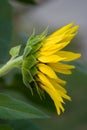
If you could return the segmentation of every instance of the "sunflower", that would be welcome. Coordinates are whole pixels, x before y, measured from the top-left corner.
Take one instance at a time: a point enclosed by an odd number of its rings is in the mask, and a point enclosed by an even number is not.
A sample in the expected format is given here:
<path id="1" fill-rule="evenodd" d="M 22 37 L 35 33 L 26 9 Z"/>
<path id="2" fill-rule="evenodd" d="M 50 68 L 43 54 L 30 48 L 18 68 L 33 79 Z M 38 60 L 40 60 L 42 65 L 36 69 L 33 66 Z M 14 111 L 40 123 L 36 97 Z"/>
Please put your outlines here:
<path id="1" fill-rule="evenodd" d="M 72 71 L 70 71 L 76 67 L 72 65 L 68 65 L 67 62 L 72 61 L 79 58 L 81 56 L 80 54 L 67 51 L 63 51 L 62 49 L 67 46 L 76 34 L 77 34 L 78 26 L 73 26 L 74 23 L 71 23 L 63 27 L 41 41 L 41 45 L 42 45 L 38 51 L 39 54 L 37 60 L 37 67 L 38 71 L 36 75 L 37 85 L 38 83 L 39 87 L 48 93 L 49 95 L 52 99 L 56 107 L 58 115 L 60 115 L 62 110 L 63 113 L 65 109 L 64 108 L 62 104 L 65 104 L 64 99 L 71 100 L 71 97 L 67 95 L 67 91 L 66 90 L 63 86 L 67 85 L 66 84 L 66 81 L 65 81 L 60 78 L 59 79 L 58 73 L 64 74 L 69 75 L 67 74 L 72 74 Z"/>
<path id="2" fill-rule="evenodd" d="M 26 86 L 31 89 L 32 94 L 33 93 L 32 86 L 35 86 L 40 96 L 41 96 L 41 92 L 43 92 L 43 90 L 51 97 L 56 107 L 58 115 L 59 115 L 65 110 L 63 106 L 64 103 L 65 105 L 64 99 L 71 100 L 71 97 L 67 95 L 67 90 L 63 87 L 66 85 L 66 81 L 62 79 L 59 77 L 59 73 L 69 75 L 67 74 L 72 74 L 72 71 L 70 71 L 76 67 L 73 65 L 68 64 L 69 62 L 77 59 L 81 56 L 80 54 L 62 50 L 70 43 L 70 42 L 77 33 L 78 27 L 79 26 L 74 26 L 74 23 L 71 23 L 61 28 L 49 36 L 47 36 L 47 30 L 46 30 L 41 34 L 36 36 L 35 37 L 33 33 L 30 38 L 28 40 L 23 52 L 23 55 L 19 56 L 20 46 L 13 47 L 10 51 L 11 59 L 1 68 L 0 69 L 0 76 L 2 76 L 8 72 L 10 70 L 15 67 L 20 68 L 22 73 L 23 81 Z"/>

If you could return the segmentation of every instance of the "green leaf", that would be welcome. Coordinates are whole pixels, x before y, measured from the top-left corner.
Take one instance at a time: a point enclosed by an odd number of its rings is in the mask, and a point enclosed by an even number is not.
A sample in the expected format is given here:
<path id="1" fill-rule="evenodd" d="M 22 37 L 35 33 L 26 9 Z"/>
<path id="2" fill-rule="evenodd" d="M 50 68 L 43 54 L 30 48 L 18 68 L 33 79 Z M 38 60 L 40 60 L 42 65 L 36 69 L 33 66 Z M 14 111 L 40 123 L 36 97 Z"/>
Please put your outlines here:
<path id="1" fill-rule="evenodd" d="M 0 96 L 0 118 L 3 119 L 11 119 L 9 120 L 16 119 L 22 119 L 37 118 L 44 118 L 48 117 L 48 116 L 36 108 L 31 105 L 21 101 L 13 98 L 5 94 L 1 93 Z"/>
<path id="2" fill-rule="evenodd" d="M 11 121 L 9 125 L 11 125 L 12 128 L 14 128 L 14 130 L 40 130 L 38 127 L 29 120 L 19 120 L 15 121 Z"/>
<path id="3" fill-rule="evenodd" d="M 12 37 L 12 9 L 9 3 L 8 4 L 8 0 L 3 0 L 1 1 L 0 2 L 0 63 L 3 62 L 5 62 L 9 56 L 8 53 L 10 48 Z"/>
<path id="4" fill-rule="evenodd" d="M 15 58 L 16 57 L 18 56 L 20 51 L 21 45 L 18 45 L 18 46 L 11 48 L 10 52 L 9 52 L 11 56 Z"/>
<path id="5" fill-rule="evenodd" d="M 6 125 L 0 125 L 0 130 L 12 130 L 12 128 L 10 126 Z"/>

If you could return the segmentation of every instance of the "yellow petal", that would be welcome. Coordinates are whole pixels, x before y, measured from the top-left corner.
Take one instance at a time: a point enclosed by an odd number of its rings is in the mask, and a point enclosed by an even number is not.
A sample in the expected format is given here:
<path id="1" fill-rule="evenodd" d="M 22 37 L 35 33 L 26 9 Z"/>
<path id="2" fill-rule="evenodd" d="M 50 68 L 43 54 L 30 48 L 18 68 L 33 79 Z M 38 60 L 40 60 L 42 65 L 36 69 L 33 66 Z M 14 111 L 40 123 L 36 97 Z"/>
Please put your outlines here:
<path id="1" fill-rule="evenodd" d="M 53 97 L 53 99 L 58 101 L 64 103 L 63 99 L 62 98 L 58 92 L 57 93 L 56 89 L 51 89 L 50 86 L 45 85 L 41 84 L 40 85 L 42 88 L 44 90 L 52 97 Z M 44 87 L 42 87 L 42 86 L 43 86 Z"/>
<path id="2" fill-rule="evenodd" d="M 61 96 L 62 97 L 70 101 L 71 101 L 71 97 L 61 91 L 59 92 Z"/>
<path id="3" fill-rule="evenodd" d="M 49 62 L 49 66 L 51 66 L 55 72 L 57 72 L 65 74 L 72 74 L 71 70 L 68 69 L 74 69 L 76 67 L 72 65 L 68 65 L 64 64 L 57 62 L 59 63 L 52 63 L 50 64 Z"/>
<path id="4" fill-rule="evenodd" d="M 64 60 L 63 56 L 62 59 L 60 56 L 56 55 L 45 56 L 41 55 L 43 56 L 39 56 L 38 59 L 40 62 L 45 63 L 56 63 L 56 62 Z"/>
<path id="5" fill-rule="evenodd" d="M 63 109 L 62 103 L 64 103 L 62 96 L 63 97 L 67 99 L 70 100 L 70 98 L 67 94 L 66 96 L 66 90 L 64 89 L 60 86 L 58 86 L 57 81 L 55 85 L 55 81 L 54 83 L 52 79 L 50 80 L 48 79 L 50 78 L 48 78 L 40 72 L 38 74 L 39 80 L 40 84 L 39 82 L 41 88 L 47 92 L 50 96 L 54 102 L 55 105 L 57 110 L 58 115 L 60 115 L 61 111 L 64 112 L 64 107 Z"/>
<path id="6" fill-rule="evenodd" d="M 61 103 L 61 102 L 56 101 L 54 102 L 57 110 L 58 115 L 62 114 L 61 113 L 61 111 L 60 111 L 61 109 L 63 113 L 65 110 Z"/>
<path id="7" fill-rule="evenodd" d="M 73 73 L 72 72 L 72 71 L 68 69 L 59 69 L 59 70 L 55 72 L 57 72 L 68 75 Z"/>
<path id="8" fill-rule="evenodd" d="M 74 34 L 66 34 L 62 41 L 61 42 L 61 43 L 65 42 L 69 42 L 69 44 L 71 40 L 75 37 L 76 33 Z"/>
<path id="9" fill-rule="evenodd" d="M 52 85 L 49 81 L 45 75 L 40 72 L 38 72 L 37 75 L 39 79 L 39 81 L 43 84 L 47 86 L 50 86 L 51 89 L 54 89 Z"/>
<path id="10" fill-rule="evenodd" d="M 70 42 L 76 34 L 67 34 L 69 35 L 64 35 L 59 42 L 57 39 L 55 43 L 55 36 L 52 40 L 48 41 L 47 40 L 47 44 L 43 43 L 43 45 L 40 50 L 40 52 L 50 51 L 56 49 L 57 51 L 62 49 L 70 43 Z"/>
<path id="11" fill-rule="evenodd" d="M 38 64 L 38 69 L 44 74 L 51 78 L 55 79 L 56 81 L 57 82 L 62 85 L 65 85 L 66 83 L 67 82 L 63 80 L 58 77 L 52 69 L 52 68 L 46 65 L 42 64 Z"/>
<path id="12" fill-rule="evenodd" d="M 79 26 L 74 26 L 74 27 L 69 29 L 66 33 L 70 34 L 68 33 L 72 34 L 70 33 L 76 33 L 77 29 L 78 31 Z"/>
<path id="13" fill-rule="evenodd" d="M 51 90 L 47 87 L 41 84 L 41 86 L 40 84 L 41 88 L 45 90 L 50 96 L 54 102 L 55 105 L 57 110 L 58 115 L 62 114 L 61 113 L 61 109 L 63 113 L 64 111 L 64 109 L 60 100 L 60 95 L 59 94 L 54 92 L 54 91 Z"/>
<path id="14" fill-rule="evenodd" d="M 74 22 L 71 23 L 61 28 L 55 32 L 51 35 L 50 35 L 49 39 L 51 37 L 53 37 L 62 33 L 62 34 L 74 25 Z"/>
<path id="15" fill-rule="evenodd" d="M 44 46 L 48 46 L 48 45 L 57 43 L 64 39 L 65 35 L 66 34 L 62 34 L 54 37 L 49 38 L 51 39 L 48 38 L 44 41 L 43 46 L 44 48 Z"/>
<path id="16" fill-rule="evenodd" d="M 51 55 L 55 53 L 66 46 L 68 43 L 69 42 L 62 42 L 64 43 L 54 44 L 55 45 L 50 44 L 50 45 L 43 48 L 42 46 L 42 49 L 40 50 L 40 54 L 45 55 Z"/>
<path id="17" fill-rule="evenodd" d="M 64 89 L 66 88 L 64 88 L 59 84 L 55 81 L 57 80 L 54 80 L 50 78 L 49 77 L 49 81 L 52 83 L 56 90 L 61 91 L 64 93 L 66 93 L 68 92 Z"/>
<path id="18" fill-rule="evenodd" d="M 57 80 L 56 81 L 57 83 L 62 85 L 65 86 L 66 85 L 66 81 L 61 79 L 57 76 Z"/>
<path id="19" fill-rule="evenodd" d="M 68 42 L 69 43 L 76 34 L 77 33 L 73 34 L 69 34 L 71 33 L 67 34 L 61 34 L 59 37 L 59 35 L 55 37 L 50 38 L 50 40 L 48 39 L 47 38 L 44 42 L 43 40 L 43 45 L 41 49 L 40 50 L 40 51 L 44 51 L 49 49 L 50 48 L 54 45 L 59 43 L 64 44 L 62 43 Z"/>
<path id="20" fill-rule="evenodd" d="M 56 53 L 58 56 L 65 58 L 64 61 L 71 61 L 77 59 L 82 55 L 78 53 L 76 53 L 65 51 L 60 51 Z"/>
<path id="21" fill-rule="evenodd" d="M 57 76 L 51 67 L 47 65 L 43 64 L 39 63 L 41 64 L 38 64 L 38 69 L 43 73 L 49 77 L 52 78 L 57 79 Z"/>
<path id="22" fill-rule="evenodd" d="M 58 69 L 60 68 L 65 69 L 74 69 L 75 67 L 75 66 L 62 63 L 58 62 L 59 63 L 52 63 L 48 65 L 51 65 L 53 68 Z"/>
<path id="23" fill-rule="evenodd" d="M 40 84 L 43 84 L 45 88 L 44 87 L 45 91 L 48 90 L 49 90 L 49 93 L 54 93 L 55 96 L 54 97 L 58 96 L 58 100 L 62 102 L 63 102 L 63 100 L 60 95 L 59 95 L 54 87 L 51 83 L 46 76 L 39 72 L 38 75 L 38 76 L 40 80 L 38 80 L 42 83 Z"/>
<path id="24" fill-rule="evenodd" d="M 73 23 L 71 23 L 67 25 L 60 29 L 55 32 L 53 34 L 46 38 L 48 38 L 43 41 L 43 47 L 45 47 L 47 45 L 58 43 L 65 39 L 67 35 L 69 37 L 71 35 L 75 36 L 78 29 L 78 26 L 74 26 L 73 28 L 72 25 L 73 25 Z M 71 27 L 72 27 L 72 28 Z M 41 50 L 42 50 L 42 49 Z"/>

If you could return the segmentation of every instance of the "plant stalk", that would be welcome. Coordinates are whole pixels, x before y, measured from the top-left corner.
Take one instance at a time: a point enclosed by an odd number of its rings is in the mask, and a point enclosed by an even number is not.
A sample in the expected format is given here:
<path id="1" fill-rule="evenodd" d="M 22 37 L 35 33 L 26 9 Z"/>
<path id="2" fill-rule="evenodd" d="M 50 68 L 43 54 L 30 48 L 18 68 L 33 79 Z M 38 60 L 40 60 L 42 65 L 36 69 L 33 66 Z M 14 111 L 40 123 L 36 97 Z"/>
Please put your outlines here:
<path id="1" fill-rule="evenodd" d="M 4 75 L 9 71 L 15 67 L 18 67 L 22 64 L 23 56 L 20 56 L 12 60 L 9 60 L 5 65 L 0 68 L 0 77 Z"/>

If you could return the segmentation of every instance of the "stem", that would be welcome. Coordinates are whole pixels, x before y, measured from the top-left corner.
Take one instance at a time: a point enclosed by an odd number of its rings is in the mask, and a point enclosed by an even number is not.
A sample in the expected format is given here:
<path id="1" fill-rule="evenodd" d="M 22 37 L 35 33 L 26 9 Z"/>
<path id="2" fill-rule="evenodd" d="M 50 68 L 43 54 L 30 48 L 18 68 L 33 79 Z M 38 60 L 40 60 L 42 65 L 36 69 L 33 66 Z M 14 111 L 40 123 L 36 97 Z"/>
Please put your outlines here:
<path id="1" fill-rule="evenodd" d="M 21 65 L 23 58 L 23 56 L 20 56 L 16 58 L 7 62 L 1 69 L 0 67 L 0 77 L 4 75 L 10 70 L 15 67 L 17 67 Z"/>

